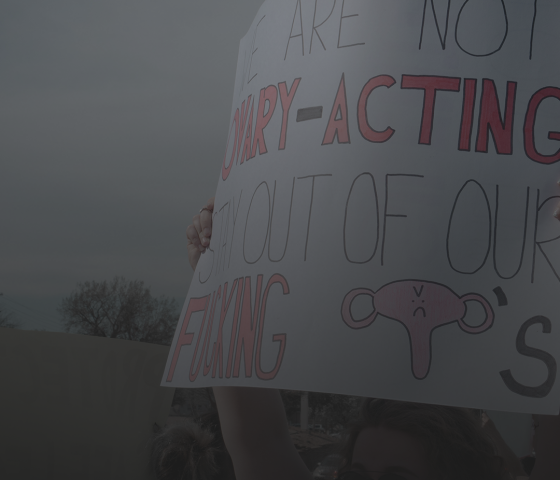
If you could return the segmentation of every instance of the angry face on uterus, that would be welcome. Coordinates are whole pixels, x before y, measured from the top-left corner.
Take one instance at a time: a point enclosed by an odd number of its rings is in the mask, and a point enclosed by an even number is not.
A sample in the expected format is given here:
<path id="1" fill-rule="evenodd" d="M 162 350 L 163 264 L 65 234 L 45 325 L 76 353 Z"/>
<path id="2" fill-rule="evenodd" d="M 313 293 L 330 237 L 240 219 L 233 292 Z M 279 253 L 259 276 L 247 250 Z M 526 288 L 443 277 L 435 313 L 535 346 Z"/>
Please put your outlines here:
<path id="1" fill-rule="evenodd" d="M 472 334 L 482 333 L 491 327 L 494 319 L 494 312 L 489 302 L 479 294 L 468 294 L 460 297 L 447 286 L 436 283 L 417 280 L 404 280 L 391 283 L 382 287 L 376 292 L 362 288 L 352 290 L 345 296 L 342 306 L 342 317 L 347 326 L 353 329 L 361 329 L 370 326 L 379 315 L 398 321 L 406 328 L 410 341 L 411 367 L 414 378 L 423 379 L 428 375 L 431 361 L 431 337 L 434 329 L 453 323 L 457 323 L 463 331 Z M 371 296 L 374 311 L 366 318 L 357 321 L 353 316 L 351 309 L 352 301 L 359 295 Z M 469 301 L 479 302 L 484 308 L 485 318 L 481 325 L 474 327 L 467 324 L 463 321 L 467 309 L 465 303 Z"/>
<path id="2" fill-rule="evenodd" d="M 231 116 L 208 125 L 208 136 L 224 145 L 223 159 L 199 158 L 202 162 L 215 161 L 218 174 L 212 238 L 195 271 L 177 326 L 161 385 L 180 387 L 235 385 L 337 393 L 518 412 L 559 413 L 560 383 L 556 381 L 560 344 L 560 223 L 551 215 L 560 199 L 560 68 L 555 47 L 560 43 L 560 3 L 553 1 L 479 0 L 433 2 L 342 0 L 266 0 L 240 45 Z"/>

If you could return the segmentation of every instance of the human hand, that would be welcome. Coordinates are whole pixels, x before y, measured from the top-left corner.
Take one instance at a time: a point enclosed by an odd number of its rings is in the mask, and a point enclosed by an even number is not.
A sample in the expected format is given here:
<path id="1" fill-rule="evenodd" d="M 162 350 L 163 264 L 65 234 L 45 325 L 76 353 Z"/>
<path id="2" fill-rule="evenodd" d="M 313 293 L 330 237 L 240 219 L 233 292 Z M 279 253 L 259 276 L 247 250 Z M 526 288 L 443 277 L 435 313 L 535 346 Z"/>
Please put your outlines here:
<path id="1" fill-rule="evenodd" d="M 193 223 L 187 227 L 187 237 L 188 241 L 187 246 L 189 262 L 194 271 L 200 258 L 201 254 L 205 252 L 210 243 L 212 228 L 212 215 L 214 207 L 214 203 L 215 197 L 212 197 L 207 203 L 193 219 Z"/>

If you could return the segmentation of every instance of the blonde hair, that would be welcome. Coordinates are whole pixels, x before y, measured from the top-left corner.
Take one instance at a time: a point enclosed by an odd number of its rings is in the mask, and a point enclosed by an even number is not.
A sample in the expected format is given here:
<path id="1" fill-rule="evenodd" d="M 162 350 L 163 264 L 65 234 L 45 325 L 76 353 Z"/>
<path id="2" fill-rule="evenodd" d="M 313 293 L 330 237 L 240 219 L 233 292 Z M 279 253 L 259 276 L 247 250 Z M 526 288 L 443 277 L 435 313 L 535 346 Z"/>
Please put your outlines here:
<path id="1" fill-rule="evenodd" d="M 214 444 L 214 435 L 193 422 L 189 422 L 171 426 L 167 426 L 157 433 L 153 439 L 151 451 L 151 468 L 158 480 L 208 480 L 215 479 L 220 470 L 216 460 L 220 453 Z"/>
<path id="2" fill-rule="evenodd" d="M 462 408 L 377 399 L 363 399 L 359 419 L 349 425 L 341 453 L 343 458 L 341 467 L 342 471 L 350 467 L 355 443 L 360 432 L 367 427 L 384 427 L 408 434 L 422 442 L 426 450 L 427 459 L 438 474 L 438 480 L 505 480 L 510 478 L 492 440 L 482 429 L 481 422 L 472 411 Z"/>

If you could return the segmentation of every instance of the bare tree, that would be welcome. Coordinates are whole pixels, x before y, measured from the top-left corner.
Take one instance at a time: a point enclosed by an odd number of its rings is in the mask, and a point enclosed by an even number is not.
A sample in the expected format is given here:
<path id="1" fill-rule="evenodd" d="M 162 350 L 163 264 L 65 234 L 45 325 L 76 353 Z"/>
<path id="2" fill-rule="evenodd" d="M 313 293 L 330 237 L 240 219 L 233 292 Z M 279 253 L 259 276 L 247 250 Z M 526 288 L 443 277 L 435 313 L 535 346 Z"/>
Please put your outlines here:
<path id="1" fill-rule="evenodd" d="M 204 388 L 176 388 L 172 404 L 172 410 L 176 415 L 194 418 L 198 418 L 209 412 L 217 410 L 215 399 L 211 388 L 206 387 Z"/>
<path id="2" fill-rule="evenodd" d="M 6 313 L 4 309 L 0 309 L 0 327 L 9 328 L 20 328 L 21 324 L 17 320 L 13 320 L 13 312 Z M 0 293 L 0 297 L 4 294 Z"/>
<path id="3" fill-rule="evenodd" d="M 77 333 L 112 338 L 117 338 L 166 345 L 170 345 L 178 318 L 177 306 L 175 300 L 162 296 L 158 298 L 152 297 L 149 288 L 145 288 L 142 281 L 128 281 L 122 277 L 116 277 L 110 282 L 86 282 L 77 284 L 77 291 L 62 300 L 59 310 L 67 333 Z"/>

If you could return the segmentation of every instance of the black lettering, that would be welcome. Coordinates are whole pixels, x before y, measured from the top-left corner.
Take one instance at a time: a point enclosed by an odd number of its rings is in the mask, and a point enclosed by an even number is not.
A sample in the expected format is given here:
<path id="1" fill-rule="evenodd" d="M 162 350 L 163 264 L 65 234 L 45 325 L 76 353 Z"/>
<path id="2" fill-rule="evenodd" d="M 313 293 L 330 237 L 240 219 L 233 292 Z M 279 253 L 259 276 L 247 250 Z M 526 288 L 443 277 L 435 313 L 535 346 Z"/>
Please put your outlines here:
<path id="1" fill-rule="evenodd" d="M 555 358 L 548 353 L 542 350 L 527 346 L 525 341 L 526 333 L 529 327 L 536 324 L 542 324 L 544 333 L 550 334 L 552 329 L 551 321 L 547 317 L 541 316 L 535 316 L 528 320 L 521 326 L 516 339 L 516 349 L 522 355 L 537 359 L 543 362 L 546 366 L 548 370 L 548 376 L 544 383 L 538 386 L 533 387 L 524 385 L 516 381 L 513 376 L 510 369 L 501 371 L 499 373 L 508 389 L 517 394 L 522 396 L 536 398 L 543 398 L 547 396 L 552 389 L 555 382 L 557 371 L 557 364 Z"/>
<path id="2" fill-rule="evenodd" d="M 235 228 L 239 211 L 239 207 L 241 202 L 242 191 L 241 189 L 238 205 L 236 210 L 235 207 L 235 198 L 233 197 L 232 201 L 233 205 L 232 214 L 233 223 L 232 230 L 231 242 L 229 259 L 228 260 L 228 269 L 231 261 L 231 255 L 233 248 L 233 243 L 235 231 Z"/>
<path id="3" fill-rule="evenodd" d="M 518 268 L 512 275 L 508 276 L 502 275 L 499 270 L 497 264 L 497 248 L 499 208 L 499 186 L 496 184 L 496 200 L 494 224 L 494 233 L 493 256 L 493 260 L 494 268 L 498 276 L 503 279 L 510 279 L 515 277 L 519 272 L 522 266 L 526 243 L 528 220 L 530 193 L 530 188 L 527 187 L 526 201 L 524 226 L 522 244 L 520 258 Z"/>
<path id="4" fill-rule="evenodd" d="M 296 178 L 294 176 L 293 181 L 290 205 L 286 237 L 284 248 L 282 255 L 279 259 L 273 259 L 271 256 L 272 231 L 272 227 L 274 216 L 275 207 L 276 191 L 276 180 L 274 186 L 274 190 L 272 204 L 272 210 L 270 220 L 269 232 L 270 232 L 269 238 L 268 249 L 268 259 L 272 262 L 280 262 L 284 257 L 286 253 L 290 233 L 291 217 L 293 202 L 295 183 Z"/>
<path id="5" fill-rule="evenodd" d="M 385 178 L 385 204 L 384 208 L 383 231 L 381 253 L 381 265 L 384 266 L 384 258 L 385 244 L 387 229 L 387 217 L 403 218 L 407 218 L 407 215 L 403 214 L 391 214 L 387 213 L 388 211 L 389 189 L 389 177 L 411 177 L 424 178 L 424 175 L 406 174 L 387 174 Z"/>
<path id="6" fill-rule="evenodd" d="M 313 206 L 314 195 L 315 177 L 331 177 L 333 174 L 320 174 L 316 175 L 311 175 L 297 178 L 300 179 L 312 178 L 311 195 L 307 227 L 306 240 L 305 244 L 304 257 L 304 261 L 306 261 L 308 247 L 309 239 L 310 226 L 311 222 L 311 217 Z"/>
<path id="7" fill-rule="evenodd" d="M 262 21 L 266 16 L 266 15 L 261 18 L 261 19 L 256 25 L 251 48 L 253 49 L 255 44 L 257 33 L 258 27 Z M 250 63 L 249 64 L 248 76 L 246 77 L 250 78 L 249 77 L 251 73 L 252 60 L 254 55 L 258 49 L 258 47 L 253 50 L 252 50 Z M 248 84 L 259 74 L 255 73 L 250 79 L 248 79 L 247 84 Z"/>
<path id="8" fill-rule="evenodd" d="M 537 6 L 538 2 L 538 0 L 534 0 L 534 11 L 533 15 L 531 31 L 530 46 L 530 50 L 529 59 L 532 60 L 533 50 L 534 33 L 536 21 L 538 10 Z"/>
<path id="9" fill-rule="evenodd" d="M 496 53 L 501 50 L 506 40 L 508 34 L 509 26 L 507 12 L 504 0 L 500 0 L 502 5 L 504 15 L 505 25 L 505 30 L 503 38 L 499 46 L 495 50 L 485 53 L 476 53 L 470 52 L 460 44 L 458 37 L 459 25 L 464 10 L 467 5 L 471 0 L 466 0 L 460 10 L 457 19 L 455 29 L 455 39 L 458 47 L 464 52 L 471 56 L 477 57 L 481 57 L 490 56 Z M 477 34 L 478 34 L 478 29 L 474 28 L 466 29 Z"/>
<path id="10" fill-rule="evenodd" d="M 443 50 L 447 49 L 446 48 L 446 44 L 449 24 L 449 20 L 450 8 L 451 0 L 447 0 L 447 9 L 445 26 L 445 30 L 442 38 L 442 35 L 439 24 L 434 4 L 434 0 L 430 0 L 432 10 L 439 40 Z M 422 22 L 421 32 L 420 36 L 419 49 L 422 49 L 422 44 L 424 32 L 426 12 L 428 0 L 424 0 L 424 4 Z"/>
<path id="11" fill-rule="evenodd" d="M 249 264 L 254 264 L 258 262 L 263 255 L 268 237 L 270 221 L 270 193 L 268 185 L 266 181 L 264 181 L 259 184 L 255 190 L 248 208 L 246 220 L 245 225 L 245 230 L 243 242 L 243 254 L 245 262 Z M 266 221 L 267 225 L 267 228 L 261 252 L 258 257 L 254 260 L 248 260 L 246 252 L 246 238 L 248 222 L 249 217 L 255 196 L 259 190 L 262 185 L 264 185 L 267 191 L 268 201 L 268 217 Z"/>
<path id="12" fill-rule="evenodd" d="M 491 212 L 490 205 L 487 194 L 481 184 L 470 178 L 463 186 L 458 193 L 454 202 L 450 216 L 446 241 L 446 247 L 448 263 L 453 270 L 459 273 L 471 275 L 479 271 L 485 264 L 488 258 L 490 252 L 491 246 L 492 225 L 491 224 Z M 488 246 L 484 258 L 478 267 L 474 267 L 474 269 L 469 271 L 456 268 L 451 259 L 450 239 L 451 235 L 453 219 L 459 199 L 465 189 L 471 182 L 479 188 L 483 195 L 486 204 L 488 215 Z M 462 225 L 462 218 L 457 221 Z"/>
<path id="13" fill-rule="evenodd" d="M 362 45 L 365 45 L 365 43 L 358 43 L 343 45 L 340 44 L 342 25 L 342 23 L 343 19 L 360 16 L 358 14 L 346 15 L 345 17 L 344 12 L 345 0 L 343 0 L 342 4 L 340 21 L 339 28 L 339 32 L 338 39 L 337 48 L 345 48 Z"/>
<path id="14" fill-rule="evenodd" d="M 284 60 L 286 60 L 289 46 L 291 39 L 294 38 L 301 37 L 302 47 L 302 56 L 304 56 L 304 47 L 303 26 L 302 11 L 301 4 L 301 0 L 296 0 L 296 6 L 295 11 L 289 38 L 288 39 Z M 300 25 L 301 33 L 296 35 L 292 35 L 295 22 L 298 11 L 299 6 Z"/>
<path id="15" fill-rule="evenodd" d="M 345 256 L 348 262 L 359 264 L 365 264 L 372 260 L 376 254 L 379 242 L 379 204 L 377 190 L 375 180 L 372 174 L 368 172 L 364 172 L 355 178 L 352 184 L 347 198 L 344 221 L 343 232 L 343 244 Z M 348 252 L 347 243 L 348 210 L 351 197 L 357 181 L 364 176 L 368 176 L 371 178 L 376 207 L 376 234 L 375 245 L 371 254 L 366 260 L 355 260 L 351 259 Z M 366 221 L 365 217 L 363 220 Z"/>
<path id="16" fill-rule="evenodd" d="M 336 0 L 333 0 L 333 5 L 331 11 L 325 20 L 321 23 L 317 25 L 315 24 L 317 9 L 318 0 L 315 0 L 315 5 L 313 21 L 313 26 L 311 38 L 310 45 L 309 53 L 311 53 L 313 38 L 315 34 L 320 41 L 324 50 L 326 51 L 326 48 L 319 34 L 318 29 L 320 27 L 325 23 L 326 23 L 333 13 L 336 5 Z"/>
<path id="17" fill-rule="evenodd" d="M 231 202 L 227 202 L 219 211 L 222 216 L 220 235 L 218 258 L 217 263 L 218 264 L 217 271 L 218 272 L 225 269 L 225 257 L 227 249 L 228 242 L 229 220 L 230 218 Z M 224 216 L 225 218 L 225 230 L 224 227 Z M 227 205 L 227 215 L 225 209 Z"/>
<path id="18" fill-rule="evenodd" d="M 199 282 L 202 284 L 206 283 L 209 279 L 212 273 L 215 261 L 214 250 L 211 249 L 209 244 L 207 248 L 206 247 L 206 252 L 210 252 L 212 255 L 212 263 L 209 271 L 207 276 L 205 280 L 202 280 L 202 272 L 199 272 Z M 218 214 L 218 212 L 214 212 L 212 216 L 212 222 L 214 223 L 216 215 Z"/>
<path id="19" fill-rule="evenodd" d="M 555 241 L 560 239 L 560 235 L 547 240 L 541 241 L 537 241 L 537 235 L 539 218 L 541 209 L 550 201 L 557 201 L 560 197 L 560 196 L 556 196 L 550 197 L 545 200 L 540 204 L 540 190 L 537 190 L 537 195 L 535 224 L 533 242 L 533 261 L 532 268 L 531 283 L 534 283 L 535 272 L 536 254 L 537 247 L 543 256 L 546 262 L 547 262 L 556 278 L 560 281 L 560 275 L 554 267 L 541 245 Z"/>

